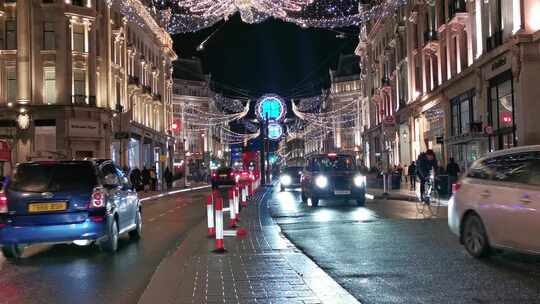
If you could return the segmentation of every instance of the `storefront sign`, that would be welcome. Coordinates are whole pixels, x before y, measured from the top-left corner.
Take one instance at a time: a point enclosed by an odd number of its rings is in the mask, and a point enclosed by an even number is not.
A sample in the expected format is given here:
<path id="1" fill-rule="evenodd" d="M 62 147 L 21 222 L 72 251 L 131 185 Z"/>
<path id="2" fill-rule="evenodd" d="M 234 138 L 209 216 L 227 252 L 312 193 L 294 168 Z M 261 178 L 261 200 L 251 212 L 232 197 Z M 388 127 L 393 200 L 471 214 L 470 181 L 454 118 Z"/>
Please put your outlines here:
<path id="1" fill-rule="evenodd" d="M 70 136 L 85 137 L 98 137 L 99 135 L 99 122 L 89 121 L 70 120 L 69 123 L 69 132 Z"/>
<path id="2" fill-rule="evenodd" d="M 129 133 L 127 132 L 115 132 L 114 135 L 115 139 L 128 139 L 129 137 Z"/>

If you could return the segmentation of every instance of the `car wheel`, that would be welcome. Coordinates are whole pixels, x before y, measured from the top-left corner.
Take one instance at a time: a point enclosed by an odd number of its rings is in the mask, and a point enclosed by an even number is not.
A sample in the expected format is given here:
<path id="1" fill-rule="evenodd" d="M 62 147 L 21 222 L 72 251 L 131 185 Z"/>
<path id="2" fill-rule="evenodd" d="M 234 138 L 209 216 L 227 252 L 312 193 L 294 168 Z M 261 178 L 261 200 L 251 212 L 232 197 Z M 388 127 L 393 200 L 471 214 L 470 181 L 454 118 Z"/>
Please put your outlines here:
<path id="1" fill-rule="evenodd" d="M 476 258 L 480 258 L 488 256 L 490 252 L 490 248 L 488 238 L 483 224 L 480 218 L 476 215 L 470 215 L 465 219 L 464 224 L 463 233 L 462 237 L 465 248 L 470 255 Z"/>
<path id="2" fill-rule="evenodd" d="M 308 199 L 304 192 L 303 193 L 302 191 L 301 196 L 302 203 L 307 203 Z"/>
<path id="3" fill-rule="evenodd" d="M 312 197 L 311 200 L 312 207 L 317 207 L 319 203 L 319 198 Z"/>
<path id="4" fill-rule="evenodd" d="M 106 239 L 100 242 L 100 246 L 103 251 L 110 253 L 114 253 L 117 251 L 118 247 L 119 232 L 118 227 L 116 220 L 112 221 L 109 227 Z"/>
<path id="5" fill-rule="evenodd" d="M 139 210 L 137 211 L 136 220 L 136 228 L 128 233 L 131 239 L 135 240 L 139 240 L 142 236 L 142 218 L 141 211 Z"/>
<path id="6" fill-rule="evenodd" d="M 6 259 L 11 260 L 16 260 L 21 258 L 24 250 L 24 246 L 16 244 L 12 244 L 10 245 L 4 245 L 2 248 L 2 252 Z"/>

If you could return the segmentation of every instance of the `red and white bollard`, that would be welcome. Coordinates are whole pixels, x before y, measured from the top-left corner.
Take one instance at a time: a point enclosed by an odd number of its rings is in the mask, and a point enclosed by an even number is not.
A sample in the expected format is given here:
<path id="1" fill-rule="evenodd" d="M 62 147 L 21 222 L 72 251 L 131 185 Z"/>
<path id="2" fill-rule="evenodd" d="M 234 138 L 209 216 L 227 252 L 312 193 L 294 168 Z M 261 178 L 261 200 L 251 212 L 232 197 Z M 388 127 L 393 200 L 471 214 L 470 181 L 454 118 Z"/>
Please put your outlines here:
<path id="1" fill-rule="evenodd" d="M 241 201 L 242 207 L 247 207 L 247 188 L 244 184 L 241 188 Z"/>
<path id="2" fill-rule="evenodd" d="M 236 227 L 237 223 L 236 214 L 237 214 L 235 206 L 234 197 L 234 188 L 230 188 L 228 192 L 229 209 L 230 219 L 229 223 L 229 227 L 234 228 Z"/>
<path id="3" fill-rule="evenodd" d="M 216 230 L 215 237 L 216 235 L 215 242 L 215 247 L 214 252 L 217 253 L 221 253 L 225 252 L 224 243 L 224 238 L 223 215 L 223 200 L 221 197 L 217 197 L 215 201 L 215 214 Z"/>
<path id="4" fill-rule="evenodd" d="M 234 189 L 234 203 L 236 216 L 236 220 L 239 221 L 240 219 L 240 207 L 239 203 L 240 199 L 239 190 L 238 186 L 235 186 Z"/>
<path id="5" fill-rule="evenodd" d="M 208 232 L 208 236 L 211 237 L 215 236 L 214 214 L 214 208 L 213 204 L 214 200 L 214 196 L 213 193 L 208 196 L 207 203 L 207 214 Z"/>

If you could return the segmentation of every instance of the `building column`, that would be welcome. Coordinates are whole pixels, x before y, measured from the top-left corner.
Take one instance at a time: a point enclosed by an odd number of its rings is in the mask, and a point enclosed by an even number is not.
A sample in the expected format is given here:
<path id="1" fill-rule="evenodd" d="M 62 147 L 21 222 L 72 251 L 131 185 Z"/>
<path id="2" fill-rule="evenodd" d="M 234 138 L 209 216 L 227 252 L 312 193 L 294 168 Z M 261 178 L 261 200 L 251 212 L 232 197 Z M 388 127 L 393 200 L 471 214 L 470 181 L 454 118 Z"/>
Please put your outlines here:
<path id="1" fill-rule="evenodd" d="M 17 78 L 17 103 L 30 103 L 31 99 L 31 64 L 30 60 L 31 50 L 31 45 L 30 41 L 31 35 L 30 17 L 31 3 L 28 1 L 17 1 L 17 66 L 16 70 Z"/>

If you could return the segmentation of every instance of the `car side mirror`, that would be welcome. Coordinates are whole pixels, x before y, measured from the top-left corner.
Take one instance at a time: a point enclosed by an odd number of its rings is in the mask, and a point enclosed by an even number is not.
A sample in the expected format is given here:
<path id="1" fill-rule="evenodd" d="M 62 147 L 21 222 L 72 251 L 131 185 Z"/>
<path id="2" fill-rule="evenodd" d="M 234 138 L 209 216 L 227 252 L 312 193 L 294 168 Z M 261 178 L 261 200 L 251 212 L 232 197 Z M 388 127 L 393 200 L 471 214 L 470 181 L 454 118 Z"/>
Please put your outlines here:
<path id="1" fill-rule="evenodd" d="M 105 176 L 103 182 L 105 187 L 109 187 L 110 188 L 119 186 L 120 182 L 119 184 L 120 181 L 117 175 L 111 173 Z"/>

